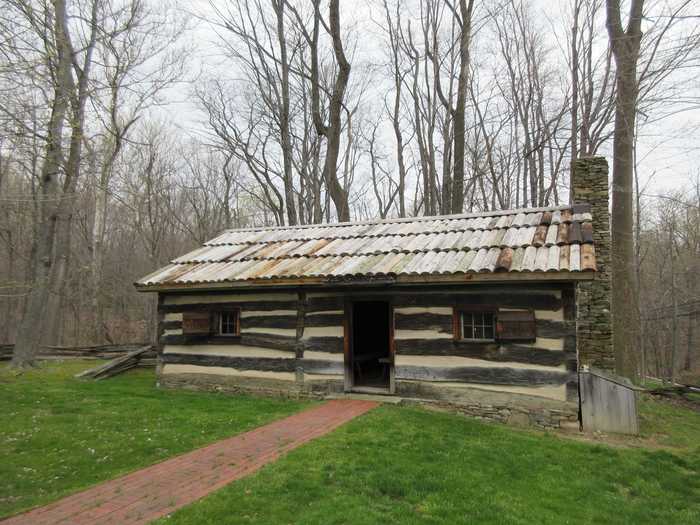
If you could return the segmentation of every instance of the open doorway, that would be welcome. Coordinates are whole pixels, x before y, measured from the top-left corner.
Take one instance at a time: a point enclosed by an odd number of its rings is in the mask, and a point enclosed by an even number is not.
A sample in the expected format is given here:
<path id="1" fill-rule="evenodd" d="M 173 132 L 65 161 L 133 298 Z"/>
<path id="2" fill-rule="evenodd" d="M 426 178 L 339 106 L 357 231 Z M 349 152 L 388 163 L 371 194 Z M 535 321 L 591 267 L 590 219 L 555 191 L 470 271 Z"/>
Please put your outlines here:
<path id="1" fill-rule="evenodd" d="M 352 314 L 352 352 L 351 357 L 352 383 L 353 387 L 388 389 L 390 385 L 391 358 L 390 349 L 390 304 L 385 301 L 358 301 L 353 303 Z"/>

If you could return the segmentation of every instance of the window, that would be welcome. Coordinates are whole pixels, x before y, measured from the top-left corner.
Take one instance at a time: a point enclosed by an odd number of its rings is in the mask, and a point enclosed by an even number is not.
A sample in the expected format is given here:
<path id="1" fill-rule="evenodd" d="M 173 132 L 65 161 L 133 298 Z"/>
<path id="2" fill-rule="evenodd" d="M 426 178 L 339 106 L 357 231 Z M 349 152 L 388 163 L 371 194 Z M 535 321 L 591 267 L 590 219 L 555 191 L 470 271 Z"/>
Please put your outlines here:
<path id="1" fill-rule="evenodd" d="M 454 308 L 453 323 L 453 334 L 455 341 L 478 342 L 490 342 L 495 341 L 503 343 L 514 342 L 536 342 L 537 332 L 536 320 L 533 310 L 500 309 L 495 306 L 473 305 L 459 305 Z"/>
<path id="2" fill-rule="evenodd" d="M 239 335 L 239 310 L 227 310 L 229 311 L 224 311 L 219 314 L 219 319 L 218 334 L 225 336 L 235 336 Z"/>
<path id="3" fill-rule="evenodd" d="M 479 312 L 461 311 L 461 339 L 465 340 L 482 341 L 487 340 L 492 342 L 495 338 L 495 313 L 483 311 Z"/>
<path id="4" fill-rule="evenodd" d="M 209 305 L 200 305 L 198 309 L 191 311 L 183 312 L 182 330 L 183 336 L 191 337 L 192 342 L 198 341 L 200 342 L 204 339 L 214 337 L 238 337 L 240 334 L 240 307 L 231 305 L 211 304 Z"/>

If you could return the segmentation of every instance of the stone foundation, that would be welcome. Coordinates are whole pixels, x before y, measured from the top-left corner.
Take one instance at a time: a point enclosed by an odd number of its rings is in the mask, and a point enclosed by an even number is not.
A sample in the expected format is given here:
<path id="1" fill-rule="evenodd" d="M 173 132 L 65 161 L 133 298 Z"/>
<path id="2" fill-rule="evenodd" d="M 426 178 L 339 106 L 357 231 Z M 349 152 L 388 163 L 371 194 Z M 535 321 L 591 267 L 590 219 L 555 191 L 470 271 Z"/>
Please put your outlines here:
<path id="1" fill-rule="evenodd" d="M 575 403 L 559 402 L 539 397 L 467 388 L 438 387 L 418 382 L 398 381 L 396 387 L 403 404 L 425 406 L 454 412 L 479 419 L 518 426 L 527 426 L 544 429 L 578 428 L 578 409 Z M 313 399 L 320 400 L 330 394 L 343 393 L 343 382 L 339 380 L 320 380 L 303 383 L 296 383 L 259 378 L 249 378 L 208 374 L 164 374 L 159 377 L 160 387 L 225 393 L 257 395 L 293 399 Z"/>
<path id="2" fill-rule="evenodd" d="M 397 394 L 402 396 L 405 402 L 411 404 L 421 404 L 460 413 L 469 417 L 517 426 L 527 426 L 545 429 L 556 429 L 566 427 L 578 429 L 578 403 L 558 401 L 527 395 L 460 387 L 438 387 L 432 384 L 416 382 L 397 382 Z"/>
<path id="3" fill-rule="evenodd" d="M 512 426 L 533 427 L 547 430 L 568 428 L 577 430 L 579 426 L 577 413 L 574 409 L 568 410 L 546 409 L 531 409 L 507 405 L 460 404 L 441 401 L 405 399 L 403 403 L 421 405 L 433 408 L 437 408 L 482 420 L 506 424 Z"/>
<path id="4" fill-rule="evenodd" d="M 230 376 L 224 376 L 213 374 L 186 374 L 160 374 L 159 379 L 159 386 L 166 388 L 225 393 L 230 394 L 245 394 L 296 399 L 322 399 L 330 393 L 341 393 L 343 389 L 343 381 L 318 381 L 303 383 L 294 383 L 261 378 L 250 378 Z"/>

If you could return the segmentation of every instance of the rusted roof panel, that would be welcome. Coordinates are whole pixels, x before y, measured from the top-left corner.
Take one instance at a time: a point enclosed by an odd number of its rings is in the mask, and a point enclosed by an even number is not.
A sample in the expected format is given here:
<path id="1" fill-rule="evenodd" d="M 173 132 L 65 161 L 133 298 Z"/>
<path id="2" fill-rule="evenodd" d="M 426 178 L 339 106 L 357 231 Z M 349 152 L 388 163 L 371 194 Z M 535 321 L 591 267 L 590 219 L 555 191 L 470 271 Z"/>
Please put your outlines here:
<path id="1" fill-rule="evenodd" d="M 170 264 L 137 282 L 142 287 L 223 282 L 257 281 L 267 279 L 352 278 L 408 275 L 421 276 L 492 272 L 511 274 L 515 280 L 520 272 L 576 272 L 597 270 L 591 214 L 587 210 L 568 207 L 518 210 L 462 215 L 305 226 L 260 228 L 225 231 L 199 248 L 174 260 Z"/>

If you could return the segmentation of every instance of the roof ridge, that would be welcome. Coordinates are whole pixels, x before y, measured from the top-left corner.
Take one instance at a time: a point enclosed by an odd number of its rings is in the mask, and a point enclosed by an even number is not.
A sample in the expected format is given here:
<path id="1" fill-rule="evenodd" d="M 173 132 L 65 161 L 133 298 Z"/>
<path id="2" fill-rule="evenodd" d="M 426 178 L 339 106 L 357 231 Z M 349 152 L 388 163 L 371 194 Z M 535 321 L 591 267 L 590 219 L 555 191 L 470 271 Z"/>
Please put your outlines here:
<path id="1" fill-rule="evenodd" d="M 527 208 L 520 208 L 456 214 L 421 216 L 399 218 L 383 219 L 370 219 L 359 221 L 351 221 L 332 223 L 319 223 L 298 225 L 272 226 L 259 226 L 244 228 L 232 228 L 221 231 L 217 236 L 227 233 L 288 230 L 318 228 L 335 228 L 368 225 L 387 224 L 411 222 L 425 222 L 435 220 L 453 220 L 486 217 L 493 217 L 523 213 L 532 213 L 561 211 L 574 208 L 572 204 L 567 205 Z"/>
<path id="2" fill-rule="evenodd" d="M 463 252 L 486 250 L 493 248 L 517 250 L 526 249 L 531 246 L 536 249 L 544 247 L 549 248 L 555 246 L 594 244 L 592 240 L 582 240 L 578 242 L 567 243 L 562 241 L 549 243 L 545 242 L 521 245 L 503 244 L 480 244 L 473 247 L 466 246 L 458 247 L 438 247 L 426 249 L 409 249 L 403 248 L 377 249 L 373 251 L 362 251 L 355 253 L 316 253 L 284 254 L 276 256 L 245 256 L 239 259 L 218 261 L 217 260 L 185 261 L 179 262 L 175 259 L 171 260 L 170 264 L 182 265 L 191 264 L 208 264 L 219 263 L 223 264 L 235 262 L 258 261 L 268 261 L 305 258 L 312 259 L 338 257 L 353 257 L 396 254 L 407 254 L 405 255 L 424 253 Z"/>
<path id="3" fill-rule="evenodd" d="M 331 242 L 339 240 L 349 240 L 367 238 L 408 237 L 416 237 L 422 235 L 435 235 L 450 234 L 454 233 L 461 234 L 468 232 L 480 232 L 487 231 L 517 229 L 538 227 L 539 225 L 524 224 L 513 224 L 503 227 L 498 227 L 488 228 L 487 226 L 479 227 L 451 227 L 448 229 L 430 232 L 423 231 L 399 233 L 385 233 L 381 232 L 377 233 L 360 233 L 342 234 L 331 237 L 297 237 L 293 236 L 282 240 L 265 240 L 261 239 L 232 242 L 224 242 L 212 243 L 217 239 L 226 233 L 234 233 L 242 230 L 229 230 L 204 243 L 201 248 L 210 247 L 244 245 L 248 246 L 266 244 L 273 244 L 285 242 L 300 242 L 304 243 L 325 240 Z M 566 224 L 567 225 L 576 222 L 573 218 L 569 219 L 564 219 L 559 222 L 552 222 L 552 225 Z M 285 227 L 285 230 L 295 229 L 295 227 Z M 492 217 L 490 216 L 478 216 L 478 218 Z M 591 222 L 584 219 L 578 222 Z"/>

